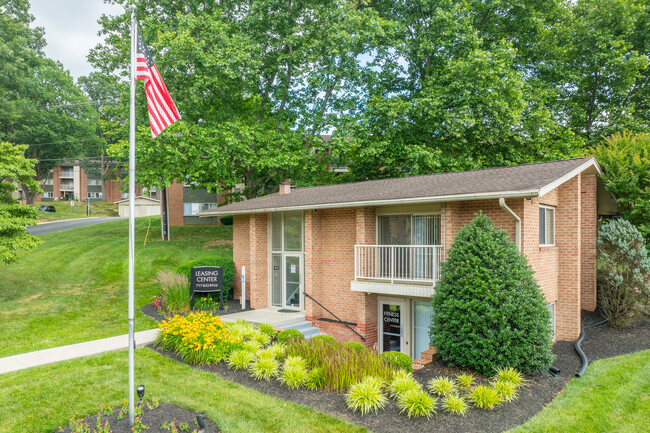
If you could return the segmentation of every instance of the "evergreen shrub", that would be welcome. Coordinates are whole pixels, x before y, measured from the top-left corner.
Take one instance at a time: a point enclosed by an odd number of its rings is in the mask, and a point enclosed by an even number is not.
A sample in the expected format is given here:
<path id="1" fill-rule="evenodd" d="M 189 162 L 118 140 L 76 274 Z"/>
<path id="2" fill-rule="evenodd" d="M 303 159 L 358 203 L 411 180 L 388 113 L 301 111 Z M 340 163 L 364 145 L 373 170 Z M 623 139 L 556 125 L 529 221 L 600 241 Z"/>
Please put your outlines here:
<path id="1" fill-rule="evenodd" d="M 628 326 L 642 320 L 648 315 L 650 296 L 650 259 L 647 254 L 643 236 L 630 222 L 622 219 L 616 219 L 600 226 L 597 243 L 598 249 L 598 303 L 603 316 L 609 319 L 612 326 L 619 327 Z"/>
<path id="2" fill-rule="evenodd" d="M 286 343 L 292 340 L 301 340 L 304 338 L 303 334 L 299 331 L 295 329 L 287 329 L 282 331 L 277 334 L 277 341 L 280 343 Z"/>
<path id="3" fill-rule="evenodd" d="M 180 274 L 186 275 L 189 281 L 191 277 L 191 268 L 201 266 L 217 266 L 222 268 L 223 276 L 223 280 L 224 300 L 229 299 L 232 294 L 233 281 L 235 272 L 234 262 L 231 258 L 219 257 L 207 257 L 209 258 L 198 259 L 181 265 L 177 268 L 176 272 Z"/>
<path id="4" fill-rule="evenodd" d="M 412 358 L 408 355 L 400 352 L 394 351 L 386 351 L 381 354 L 381 358 L 385 361 L 390 365 L 409 372 L 413 372 L 412 365 Z"/>
<path id="5" fill-rule="evenodd" d="M 234 220 L 232 215 L 228 215 L 220 217 L 219 221 L 224 225 L 226 226 L 233 225 L 233 220 Z"/>
<path id="6" fill-rule="evenodd" d="M 543 295 L 525 258 L 510 240 L 506 231 L 494 227 L 490 218 L 480 214 L 458 233 L 449 253 L 449 258 L 441 267 L 441 276 L 432 299 L 433 315 L 430 332 L 433 344 L 442 360 L 461 366 L 468 367 L 486 375 L 492 375 L 498 367 L 513 367 L 526 372 L 546 368 L 553 363 L 551 317 Z"/>
<path id="7" fill-rule="evenodd" d="M 347 342 L 343 343 L 343 346 L 349 348 L 354 349 L 354 350 L 363 352 L 364 351 L 368 349 L 363 345 L 364 344 L 358 342 L 350 341 L 351 342 Z"/>

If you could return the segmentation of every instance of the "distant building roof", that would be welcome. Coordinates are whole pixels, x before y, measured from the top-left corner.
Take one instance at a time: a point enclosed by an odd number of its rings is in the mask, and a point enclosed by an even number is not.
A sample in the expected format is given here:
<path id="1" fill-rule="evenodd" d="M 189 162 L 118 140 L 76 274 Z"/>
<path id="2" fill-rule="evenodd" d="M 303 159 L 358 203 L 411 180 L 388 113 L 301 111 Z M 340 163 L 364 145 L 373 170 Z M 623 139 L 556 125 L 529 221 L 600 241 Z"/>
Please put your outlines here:
<path id="1" fill-rule="evenodd" d="M 572 159 L 523 165 L 458 172 L 434 174 L 311 187 L 292 188 L 290 193 L 282 195 L 276 193 L 228 205 L 209 211 L 201 212 L 200 216 L 259 213 L 290 210 L 390 205 L 404 203 L 419 203 L 496 198 L 501 197 L 534 197 L 543 195 L 585 170 L 600 174 L 601 170 L 595 158 L 590 157 Z"/>

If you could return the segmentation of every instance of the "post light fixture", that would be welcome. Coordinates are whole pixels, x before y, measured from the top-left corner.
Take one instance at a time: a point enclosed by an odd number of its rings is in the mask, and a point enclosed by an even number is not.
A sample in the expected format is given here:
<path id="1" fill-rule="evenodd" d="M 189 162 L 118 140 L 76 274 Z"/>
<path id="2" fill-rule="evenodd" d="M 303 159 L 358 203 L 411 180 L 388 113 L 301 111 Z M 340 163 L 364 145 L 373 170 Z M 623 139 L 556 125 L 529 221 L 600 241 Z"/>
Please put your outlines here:
<path id="1" fill-rule="evenodd" d="M 138 397 L 139 397 L 141 403 L 143 400 L 143 399 L 145 392 L 145 386 L 141 384 L 142 385 L 138 385 L 136 389 Z"/>
<path id="2" fill-rule="evenodd" d="M 204 413 L 200 413 L 196 415 L 196 420 L 200 428 L 200 429 L 199 433 L 202 433 L 207 424 L 206 419 L 206 417 Z"/>

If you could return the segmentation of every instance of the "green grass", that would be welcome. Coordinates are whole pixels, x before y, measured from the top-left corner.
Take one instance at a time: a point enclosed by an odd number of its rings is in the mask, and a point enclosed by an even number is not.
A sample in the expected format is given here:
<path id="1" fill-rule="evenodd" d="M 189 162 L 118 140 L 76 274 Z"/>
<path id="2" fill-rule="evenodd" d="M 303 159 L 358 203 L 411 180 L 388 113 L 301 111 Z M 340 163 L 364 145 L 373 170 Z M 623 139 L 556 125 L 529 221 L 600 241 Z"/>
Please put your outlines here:
<path id="1" fill-rule="evenodd" d="M 650 354 L 650 350 L 598 361 L 588 367 L 586 374 L 581 378 L 573 378 L 563 393 L 542 411 L 525 424 L 510 431 L 510 433 L 535 432 L 597 432 L 646 433 L 650 424 Z"/>
<path id="2" fill-rule="evenodd" d="M 87 214 L 86 202 L 75 201 L 75 206 L 71 206 L 69 202 L 62 202 L 56 201 L 54 202 L 35 202 L 35 207 L 42 205 L 53 205 L 56 209 L 55 213 L 39 211 L 38 222 L 45 222 L 89 217 Z M 95 217 L 118 216 L 118 206 L 113 202 L 100 201 L 96 202 L 91 202 L 91 213 L 90 217 Z"/>
<path id="3" fill-rule="evenodd" d="M 41 236 L 45 243 L 34 249 L 21 253 L 18 262 L 2 268 L 0 283 L 0 357 L 127 333 L 128 220 L 120 220 L 95 225 L 45 234 Z M 140 308 L 151 301 L 161 290 L 156 278 L 158 270 L 175 270 L 178 265 L 194 259 L 210 256 L 232 257 L 232 250 L 215 241 L 232 239 L 232 226 L 197 226 L 171 227 L 171 242 L 160 242 L 160 218 L 153 218 L 146 250 L 143 245 L 149 219 L 145 217 L 136 219 L 136 276 L 135 281 L 136 331 L 154 328 L 156 322 L 139 312 Z"/>
<path id="4" fill-rule="evenodd" d="M 277 399 L 219 378 L 213 374 L 198 371 L 147 349 L 139 349 L 136 353 L 136 382 L 145 384 L 147 398 L 158 397 L 161 401 L 178 405 L 197 412 L 203 411 L 225 432 L 365 432 L 366 430 L 303 406 Z M 49 433 L 66 424 L 73 415 L 84 416 L 95 414 L 101 402 L 115 408 L 120 407 L 128 394 L 128 365 L 127 352 L 121 351 L 38 367 L 23 371 L 0 375 L 0 432 L 12 432 Z"/>

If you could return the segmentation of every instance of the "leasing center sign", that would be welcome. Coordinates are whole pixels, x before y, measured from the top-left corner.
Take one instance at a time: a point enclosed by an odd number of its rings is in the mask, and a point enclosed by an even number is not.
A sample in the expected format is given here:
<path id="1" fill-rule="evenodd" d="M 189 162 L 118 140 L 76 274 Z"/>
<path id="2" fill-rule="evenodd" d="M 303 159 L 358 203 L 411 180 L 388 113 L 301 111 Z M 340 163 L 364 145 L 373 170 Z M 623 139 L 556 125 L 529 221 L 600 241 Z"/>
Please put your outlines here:
<path id="1" fill-rule="evenodd" d="M 191 267 L 191 292 L 214 292 L 221 291 L 223 286 L 223 273 L 221 267 L 209 266 Z"/>

